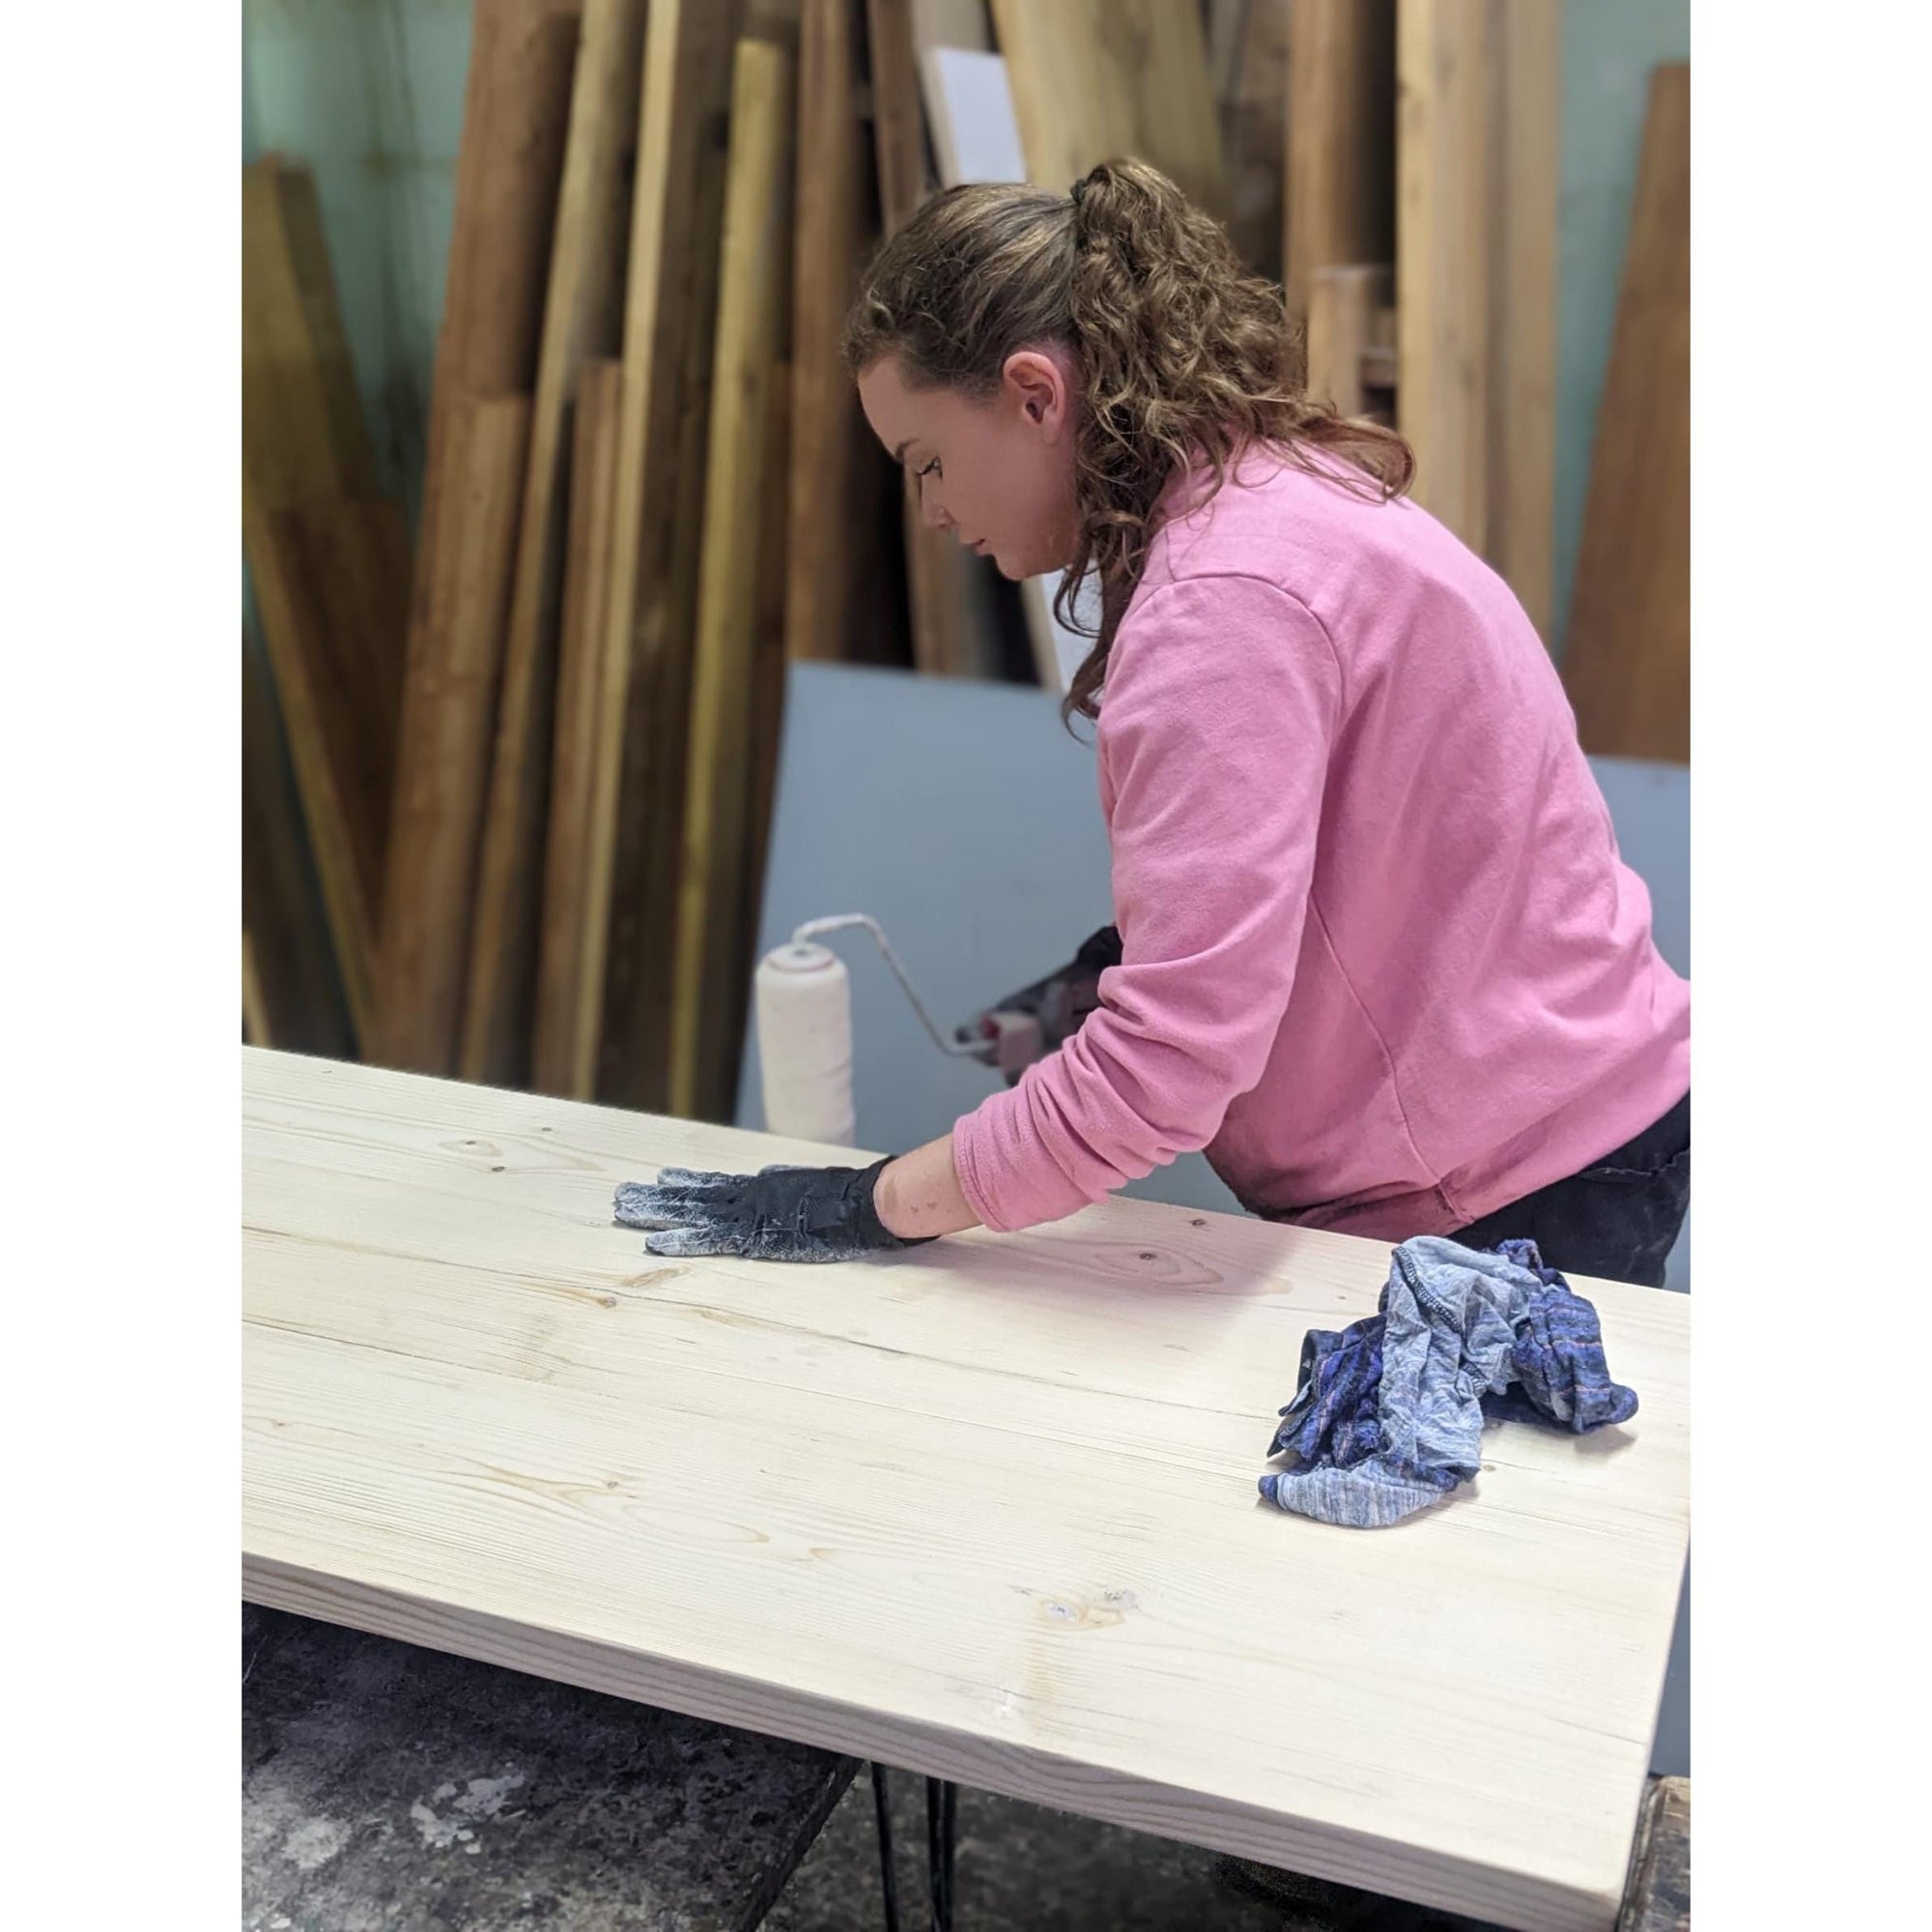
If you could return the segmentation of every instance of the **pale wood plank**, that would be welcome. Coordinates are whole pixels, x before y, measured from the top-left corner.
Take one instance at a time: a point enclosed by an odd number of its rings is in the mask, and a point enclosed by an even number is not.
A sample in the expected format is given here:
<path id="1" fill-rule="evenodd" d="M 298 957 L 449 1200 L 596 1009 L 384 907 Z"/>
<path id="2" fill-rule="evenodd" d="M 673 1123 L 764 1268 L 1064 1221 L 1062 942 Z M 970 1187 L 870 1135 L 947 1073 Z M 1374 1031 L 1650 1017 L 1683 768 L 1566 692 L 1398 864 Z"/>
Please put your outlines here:
<path id="1" fill-rule="evenodd" d="M 430 558 L 418 556 L 413 635 L 407 674 L 384 896 L 378 1037 L 373 1058 L 401 1067 L 452 1066 L 455 1057 L 478 842 L 517 521 L 526 468 L 531 404 L 524 395 L 465 400 L 444 415 L 440 538 Z"/>
<path id="2" fill-rule="evenodd" d="M 1562 8 L 1537 0 L 1502 0 L 1497 62 L 1501 130 L 1493 159 L 1496 199 L 1494 250 L 1501 295 L 1492 339 L 1491 562 L 1502 573 L 1547 643 L 1553 640 L 1554 497 L 1558 213 L 1561 166 Z"/>
<path id="3" fill-rule="evenodd" d="M 768 1137 L 244 1049 L 244 1592 L 255 1599 L 708 1717 L 890 1761 L 1516 1926 L 1603 1932 L 1616 1918 L 1686 1546 L 1689 1306 L 1682 1297 L 1591 1281 L 1613 1368 L 1643 1396 L 1630 1428 L 1586 1440 L 1513 1424 L 1490 1433 L 1481 1481 L 1442 1509 L 1387 1533 L 1337 1531 L 1267 1511 L 1252 1485 L 1309 1325 L 1339 1326 L 1373 1309 L 1388 1264 L 1382 1245 L 1124 1200 L 1016 1238 L 976 1234 L 873 1263 L 795 1271 L 735 1262 L 658 1263 L 609 1217 L 613 1185 L 668 1163 L 742 1170 L 772 1160 L 854 1156 Z"/>
<path id="4" fill-rule="evenodd" d="M 1489 80 L 1494 42 L 1491 0 L 1400 0 L 1398 11 L 1398 201 L 1397 277 L 1399 335 L 1398 417 L 1417 459 L 1414 497 L 1475 551 L 1487 555 L 1490 542 L 1490 412 L 1492 406 L 1489 158 L 1492 123 Z"/>
<path id="5" fill-rule="evenodd" d="M 592 1099 L 587 1074 L 596 1062 L 595 1009 L 585 1001 L 580 954 L 584 929 L 585 866 L 605 652 L 610 646 L 608 613 L 611 583 L 618 438 L 622 401 L 622 363 L 614 357 L 582 364 L 573 424 L 575 450 L 570 489 L 568 548 L 562 619 L 533 1059 L 533 1081 L 539 1091 Z"/>
<path id="6" fill-rule="evenodd" d="M 1585 750 L 1597 754 L 1690 761 L 1690 71 L 1679 64 L 1654 71 L 1615 332 L 1593 448 L 1591 476 L 1563 668 Z"/>
<path id="7" fill-rule="evenodd" d="M 737 1055 L 731 1018 L 743 1009 L 737 986 L 749 972 L 746 876 L 754 857 L 753 807 L 754 724 L 760 710 L 758 631 L 760 577 L 771 499 L 767 464 L 790 262 L 783 188 L 792 158 L 792 63 L 777 45 L 747 39 L 736 47 L 719 297 L 700 590 L 690 721 L 690 754 L 670 1048 L 670 1110 L 686 1116 L 728 1119 Z"/>
<path id="8" fill-rule="evenodd" d="M 442 321 L 437 350 L 396 783 L 396 821 L 387 854 L 383 909 L 382 1057 L 395 1065 L 446 1072 L 455 1065 L 516 535 L 582 0 L 476 0 Z M 498 468 L 514 441 L 517 467 L 506 484 Z"/>
<path id="9" fill-rule="evenodd" d="M 494 759 L 480 855 L 459 1066 L 464 1078 L 520 1085 L 529 1070 L 542 866 L 567 530 L 564 484 L 569 456 L 569 416 L 580 369 L 587 359 L 616 355 L 621 346 L 622 305 L 645 14 L 644 0 L 585 0 L 534 388 L 529 453 L 511 587 Z"/>
<path id="10" fill-rule="evenodd" d="M 1227 173 L 1198 0 L 1064 0 L 1047 7 L 1025 0 L 990 0 L 1000 51 L 1007 57 L 1031 181 L 1063 193 L 1100 161 L 1125 157 L 1143 158 L 1168 175 L 1197 204 L 1220 220 L 1230 213 Z"/>
<path id="11" fill-rule="evenodd" d="M 1307 332 L 1307 392 L 1312 399 L 1330 404 L 1343 416 L 1361 417 L 1367 407 L 1363 370 L 1376 313 L 1390 300 L 1394 272 L 1388 265 L 1350 265 L 1316 269 L 1311 281 Z"/>
<path id="12" fill-rule="evenodd" d="M 1293 0 L 1290 16 L 1286 170 L 1285 294 L 1291 314 L 1308 314 L 1315 273 L 1318 269 L 1392 260 L 1395 244 L 1395 0 Z"/>
<path id="13" fill-rule="evenodd" d="M 626 291 L 614 545 L 599 742 L 595 750 L 580 977 L 582 1013 L 570 1088 L 638 1104 L 663 1105 L 667 1048 L 662 1028 L 649 1024 L 674 914 L 659 894 L 654 849 L 680 813 L 683 745 L 703 496 L 704 433 L 717 285 L 719 220 L 732 46 L 743 15 L 742 0 L 654 0 L 647 20 Z"/>

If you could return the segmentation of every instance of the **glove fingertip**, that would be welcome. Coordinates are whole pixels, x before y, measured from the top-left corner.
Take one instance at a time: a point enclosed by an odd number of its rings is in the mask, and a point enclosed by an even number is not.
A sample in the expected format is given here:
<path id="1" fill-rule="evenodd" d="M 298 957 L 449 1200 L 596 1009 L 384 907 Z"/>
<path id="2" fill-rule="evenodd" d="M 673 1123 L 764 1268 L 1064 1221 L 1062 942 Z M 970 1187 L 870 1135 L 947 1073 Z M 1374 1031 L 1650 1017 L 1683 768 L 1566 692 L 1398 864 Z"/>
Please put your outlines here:
<path id="1" fill-rule="evenodd" d="M 665 1259 L 692 1259 L 712 1256 L 722 1251 L 710 1236 L 699 1230 L 689 1228 L 675 1228 L 654 1234 L 646 1240 L 645 1249 L 648 1254 Z"/>

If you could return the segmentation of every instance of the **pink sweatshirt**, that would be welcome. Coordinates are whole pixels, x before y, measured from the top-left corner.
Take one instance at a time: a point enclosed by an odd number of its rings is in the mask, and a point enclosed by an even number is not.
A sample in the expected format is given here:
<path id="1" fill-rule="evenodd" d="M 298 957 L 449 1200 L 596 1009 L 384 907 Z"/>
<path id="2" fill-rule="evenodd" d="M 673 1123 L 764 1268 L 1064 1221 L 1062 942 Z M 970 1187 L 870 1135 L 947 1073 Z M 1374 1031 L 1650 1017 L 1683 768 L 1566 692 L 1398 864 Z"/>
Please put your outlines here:
<path id="1" fill-rule="evenodd" d="M 1100 978 L 1100 1007 L 1068 1042 L 955 1125 L 954 1155 L 966 1199 L 987 1227 L 1007 1232 L 1063 1217 L 1185 1151 L 1199 1149 L 1247 1208 L 1388 1241 L 1458 1229 L 1602 1157 L 1653 1123 L 1689 1090 L 1689 987 L 1655 952 L 1647 889 L 1619 860 L 1605 805 L 1578 746 L 1573 713 L 1546 649 L 1505 582 L 1437 522 L 1411 502 L 1370 502 L 1271 456 L 1247 458 L 1237 480 L 1162 530 L 1116 638 L 1097 729 L 1098 769 L 1123 962 Z"/>

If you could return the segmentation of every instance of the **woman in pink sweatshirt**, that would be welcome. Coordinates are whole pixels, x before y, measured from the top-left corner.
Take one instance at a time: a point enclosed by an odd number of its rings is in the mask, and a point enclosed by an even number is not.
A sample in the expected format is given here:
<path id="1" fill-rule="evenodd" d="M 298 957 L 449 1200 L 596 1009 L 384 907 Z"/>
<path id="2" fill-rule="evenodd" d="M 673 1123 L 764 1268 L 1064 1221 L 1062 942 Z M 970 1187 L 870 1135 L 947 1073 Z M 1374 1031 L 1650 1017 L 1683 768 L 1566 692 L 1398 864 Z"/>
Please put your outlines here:
<path id="1" fill-rule="evenodd" d="M 1015 185 L 964 186 L 933 199 L 879 254 L 848 327 L 848 352 L 871 429 L 918 481 L 924 517 L 1017 580 L 1053 570 L 1100 588 L 1099 631 L 1066 704 L 1095 722 L 1116 923 L 1034 995 L 1065 1015 L 1055 1049 L 931 1146 L 866 1169 L 779 1170 L 747 1177 L 668 1172 L 619 1199 L 622 1219 L 653 1230 L 653 1252 L 836 1260 L 976 1227 L 1010 1232 L 1061 1218 L 1195 1149 L 1257 1214 L 1389 1240 L 1444 1233 L 1477 1247 L 1523 1235 L 1561 1269 L 1658 1284 L 1689 1197 L 1689 988 L 1655 951 L 1646 888 L 1623 864 L 1555 669 L 1508 585 L 1406 496 L 1413 458 L 1392 431 L 1338 417 L 1305 393 L 1278 290 L 1242 273 L 1221 231 L 1146 164 L 1100 165 L 1065 196 Z"/>

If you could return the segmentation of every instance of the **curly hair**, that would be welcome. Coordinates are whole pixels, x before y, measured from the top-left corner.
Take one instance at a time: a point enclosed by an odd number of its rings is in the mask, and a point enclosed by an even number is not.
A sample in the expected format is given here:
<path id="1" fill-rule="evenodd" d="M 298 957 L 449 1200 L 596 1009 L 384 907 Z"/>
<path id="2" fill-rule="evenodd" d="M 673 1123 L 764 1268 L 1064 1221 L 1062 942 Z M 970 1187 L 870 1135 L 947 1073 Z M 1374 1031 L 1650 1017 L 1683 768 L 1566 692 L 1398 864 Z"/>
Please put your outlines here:
<path id="1" fill-rule="evenodd" d="M 1152 165 L 1126 158 L 1098 164 L 1067 195 L 1017 185 L 966 185 L 934 196 L 878 251 L 848 319 L 843 353 L 854 377 L 891 354 L 914 386 L 952 386 L 976 398 L 991 397 L 1013 352 L 1055 342 L 1075 355 L 1083 380 L 1073 445 L 1081 530 L 1077 554 L 1062 577 L 1054 606 L 1062 623 L 1096 639 L 1067 690 L 1062 715 L 1095 718 L 1114 636 L 1145 566 L 1162 495 L 1173 479 L 1206 461 L 1218 491 L 1242 449 L 1262 442 L 1374 499 L 1401 496 L 1413 480 L 1413 452 L 1392 429 L 1342 416 L 1307 396 L 1302 333 L 1286 312 L 1280 288 L 1244 271 L 1223 230 Z M 1100 590 L 1097 627 L 1077 619 L 1074 593 L 1092 572 Z"/>

